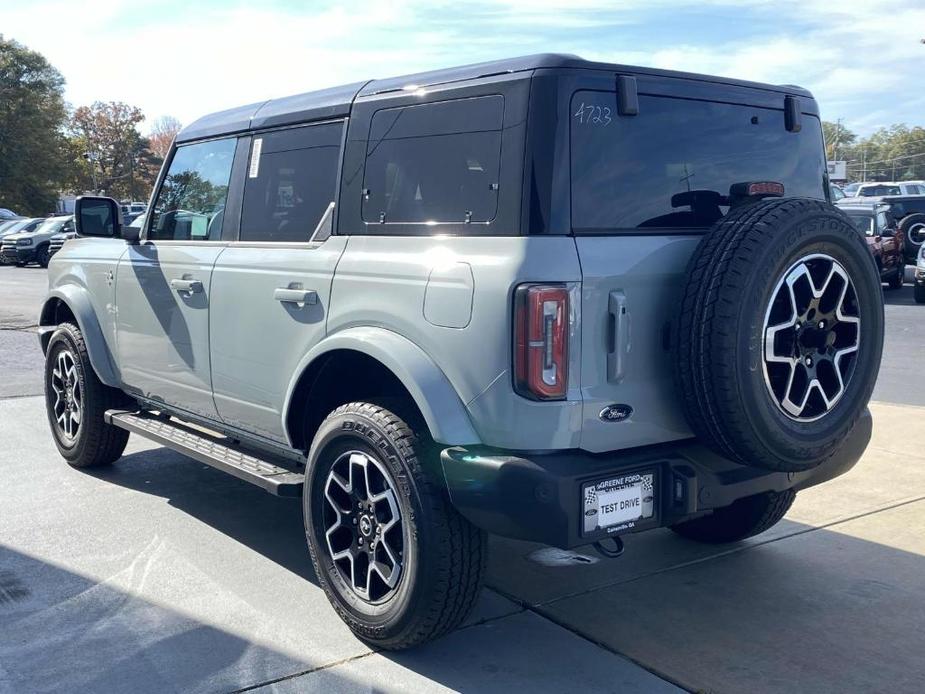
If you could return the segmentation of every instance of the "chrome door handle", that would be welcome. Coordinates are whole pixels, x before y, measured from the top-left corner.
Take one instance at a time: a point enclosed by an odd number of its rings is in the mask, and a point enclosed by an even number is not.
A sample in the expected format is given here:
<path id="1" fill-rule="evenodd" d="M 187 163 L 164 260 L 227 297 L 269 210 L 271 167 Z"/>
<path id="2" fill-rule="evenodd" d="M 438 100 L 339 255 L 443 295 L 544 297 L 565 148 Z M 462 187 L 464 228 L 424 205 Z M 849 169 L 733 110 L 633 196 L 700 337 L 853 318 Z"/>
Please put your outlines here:
<path id="1" fill-rule="evenodd" d="M 307 304 L 312 305 L 317 304 L 318 300 L 316 291 L 312 290 L 308 290 L 291 288 L 276 288 L 274 291 L 274 298 L 278 301 L 285 303 Z"/>
<path id="2" fill-rule="evenodd" d="M 201 281 L 193 279 L 170 279 L 170 285 L 176 292 L 198 293 L 203 291 L 203 285 Z"/>

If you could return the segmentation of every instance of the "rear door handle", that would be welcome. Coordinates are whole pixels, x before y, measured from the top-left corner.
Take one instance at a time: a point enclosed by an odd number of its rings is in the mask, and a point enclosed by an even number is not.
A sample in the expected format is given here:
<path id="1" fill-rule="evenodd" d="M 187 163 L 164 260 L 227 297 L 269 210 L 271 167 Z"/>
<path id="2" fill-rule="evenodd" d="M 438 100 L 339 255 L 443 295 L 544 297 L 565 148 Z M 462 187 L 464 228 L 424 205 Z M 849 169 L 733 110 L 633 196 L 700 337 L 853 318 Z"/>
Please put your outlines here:
<path id="1" fill-rule="evenodd" d="M 619 382 L 623 380 L 626 370 L 626 359 L 630 346 L 629 316 L 626 297 L 623 291 L 613 291 L 609 293 L 608 302 L 611 335 L 609 337 L 610 343 L 607 358 L 607 380 L 611 382 Z"/>
<path id="2" fill-rule="evenodd" d="M 317 304 L 318 300 L 316 291 L 312 290 L 308 290 L 291 288 L 276 288 L 274 291 L 274 298 L 278 301 L 285 303 L 307 304 L 312 305 Z"/>
<path id="3" fill-rule="evenodd" d="M 170 280 L 170 285 L 176 292 L 198 293 L 203 291 L 203 285 L 201 281 L 193 279 L 185 279 L 174 279 Z"/>

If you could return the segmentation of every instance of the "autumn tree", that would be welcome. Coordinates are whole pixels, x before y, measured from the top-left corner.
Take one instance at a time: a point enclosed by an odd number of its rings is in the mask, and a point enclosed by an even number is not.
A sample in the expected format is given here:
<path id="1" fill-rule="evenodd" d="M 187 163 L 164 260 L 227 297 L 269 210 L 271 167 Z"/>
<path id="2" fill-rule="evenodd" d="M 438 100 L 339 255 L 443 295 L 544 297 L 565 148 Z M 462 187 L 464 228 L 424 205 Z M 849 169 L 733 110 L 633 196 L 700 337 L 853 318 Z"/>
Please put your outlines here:
<path id="1" fill-rule="evenodd" d="M 182 127 L 182 125 L 179 120 L 171 116 L 162 116 L 154 121 L 149 136 L 150 148 L 153 154 L 163 160 L 167 155 L 175 137 Z"/>
<path id="2" fill-rule="evenodd" d="M 137 126 L 144 120 L 144 115 L 139 108 L 120 102 L 96 102 L 90 106 L 82 106 L 76 109 L 71 118 L 70 128 L 72 136 L 71 152 L 75 157 L 80 169 L 76 189 L 95 190 L 118 199 L 127 198 L 134 200 L 147 197 L 155 180 L 161 159 L 151 151 L 148 140 L 141 136 Z"/>
<path id="3" fill-rule="evenodd" d="M 10 208 L 21 214 L 40 215 L 54 210 L 59 186 L 63 183 L 66 145 L 63 132 L 66 121 L 66 111 L 63 98 L 64 78 L 42 55 L 0 35 L 0 206 Z"/>

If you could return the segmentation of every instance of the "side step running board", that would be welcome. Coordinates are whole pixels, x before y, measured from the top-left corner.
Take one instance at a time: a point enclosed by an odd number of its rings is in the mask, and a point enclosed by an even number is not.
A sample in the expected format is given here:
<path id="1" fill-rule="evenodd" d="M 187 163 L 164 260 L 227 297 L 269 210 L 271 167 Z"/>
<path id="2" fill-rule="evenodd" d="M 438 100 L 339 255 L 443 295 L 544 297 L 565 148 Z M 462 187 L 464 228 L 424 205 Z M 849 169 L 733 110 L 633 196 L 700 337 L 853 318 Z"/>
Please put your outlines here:
<path id="1" fill-rule="evenodd" d="M 304 474 L 257 457 L 236 445 L 228 439 L 181 423 L 146 413 L 121 410 L 108 410 L 104 416 L 106 422 L 124 429 L 188 456 L 198 461 L 256 485 L 278 496 L 287 497 L 302 497 Z"/>

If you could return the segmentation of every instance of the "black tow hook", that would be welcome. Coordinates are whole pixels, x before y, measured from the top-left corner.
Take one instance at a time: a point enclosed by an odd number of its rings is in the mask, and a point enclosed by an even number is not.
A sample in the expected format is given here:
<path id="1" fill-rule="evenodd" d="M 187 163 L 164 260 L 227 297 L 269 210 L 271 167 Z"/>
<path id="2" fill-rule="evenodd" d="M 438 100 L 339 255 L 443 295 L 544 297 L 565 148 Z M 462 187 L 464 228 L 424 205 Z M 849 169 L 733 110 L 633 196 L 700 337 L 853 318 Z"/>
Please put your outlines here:
<path id="1" fill-rule="evenodd" d="M 617 536 L 613 537 L 607 538 L 593 542 L 593 546 L 604 558 L 618 558 L 624 553 L 625 547 L 621 538 Z M 612 547 L 605 545 L 604 543 L 609 541 L 613 543 Z"/>

